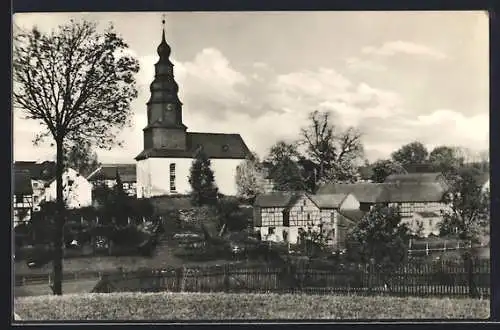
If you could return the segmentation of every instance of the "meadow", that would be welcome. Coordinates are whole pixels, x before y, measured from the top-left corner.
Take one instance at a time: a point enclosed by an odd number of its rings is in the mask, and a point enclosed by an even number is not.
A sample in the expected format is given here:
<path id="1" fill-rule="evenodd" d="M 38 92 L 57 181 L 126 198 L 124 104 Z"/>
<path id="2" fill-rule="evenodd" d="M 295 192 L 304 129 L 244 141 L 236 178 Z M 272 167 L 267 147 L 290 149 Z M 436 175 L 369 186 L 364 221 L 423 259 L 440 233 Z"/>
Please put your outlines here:
<path id="1" fill-rule="evenodd" d="M 163 293 L 70 294 L 62 296 L 19 297 L 15 299 L 14 310 L 24 320 L 180 320 L 262 320 L 279 319 L 283 320 L 342 319 L 353 320 L 366 319 L 488 319 L 490 310 L 490 300 L 437 298 L 426 298 L 375 296 L 370 297 L 296 294 L 238 294 L 216 293 Z"/>

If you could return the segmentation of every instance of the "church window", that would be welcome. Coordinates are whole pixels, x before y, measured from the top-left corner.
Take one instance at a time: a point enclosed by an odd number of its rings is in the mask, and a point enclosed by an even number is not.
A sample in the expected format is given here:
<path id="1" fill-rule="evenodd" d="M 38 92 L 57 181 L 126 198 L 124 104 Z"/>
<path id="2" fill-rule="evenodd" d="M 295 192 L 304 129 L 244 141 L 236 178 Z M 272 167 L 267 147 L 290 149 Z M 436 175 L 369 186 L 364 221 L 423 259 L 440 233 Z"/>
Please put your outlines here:
<path id="1" fill-rule="evenodd" d="M 222 148 L 222 150 L 226 152 L 227 151 L 229 150 L 229 146 L 227 145 L 223 145 Z"/>
<path id="2" fill-rule="evenodd" d="M 175 180 L 175 169 L 176 165 L 175 163 L 171 163 L 170 166 L 170 191 L 172 192 L 176 191 Z"/>

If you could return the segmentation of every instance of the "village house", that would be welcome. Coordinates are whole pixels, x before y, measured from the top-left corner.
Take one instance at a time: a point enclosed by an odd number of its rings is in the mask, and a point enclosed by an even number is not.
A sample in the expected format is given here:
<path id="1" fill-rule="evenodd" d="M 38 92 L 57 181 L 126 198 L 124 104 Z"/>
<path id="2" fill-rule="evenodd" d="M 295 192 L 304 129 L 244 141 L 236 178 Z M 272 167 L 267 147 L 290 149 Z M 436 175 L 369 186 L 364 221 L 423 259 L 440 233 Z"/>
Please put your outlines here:
<path id="1" fill-rule="evenodd" d="M 44 198 L 45 190 L 45 186 L 47 182 L 49 182 L 55 178 L 56 167 L 56 163 L 53 161 L 45 161 L 41 162 L 31 161 L 15 161 L 14 164 L 14 171 L 24 171 L 28 172 L 30 178 L 33 191 L 33 211 L 36 212 L 40 210 L 40 204 Z"/>
<path id="2" fill-rule="evenodd" d="M 136 196 L 137 192 L 136 187 L 137 187 L 136 166 L 135 164 L 102 164 L 95 170 L 91 174 L 87 176 L 87 180 L 92 183 L 94 188 L 98 186 L 103 184 L 108 187 L 111 188 L 115 187 L 116 183 L 117 175 L 118 174 L 122 183 L 124 192 L 130 196 Z"/>
<path id="3" fill-rule="evenodd" d="M 30 175 L 29 171 L 23 170 L 14 170 L 13 195 L 13 223 L 14 227 L 27 222 L 31 220 L 33 209 L 33 192 Z"/>
<path id="4" fill-rule="evenodd" d="M 445 197 L 448 192 L 449 188 L 443 175 L 439 173 L 408 173 L 406 174 L 391 175 L 382 183 L 327 184 L 321 186 L 318 190 L 317 195 L 328 194 L 349 193 L 354 195 L 360 202 L 360 209 L 365 212 L 370 210 L 376 204 L 382 204 L 394 207 L 398 207 L 402 218 L 402 222 L 407 223 L 412 228 L 418 228 L 418 224 L 422 223 L 424 227 L 423 232 L 428 234 L 435 233 L 442 219 L 441 212 L 449 208 L 445 201 Z"/>
<path id="5" fill-rule="evenodd" d="M 74 209 L 91 206 L 92 204 L 92 185 L 86 178 L 76 171 L 71 168 L 64 170 L 62 177 L 63 179 L 63 193 L 65 204 L 68 209 Z M 56 180 L 55 178 L 45 184 L 45 193 L 43 196 L 43 201 L 48 202 L 56 201 Z"/>
<path id="6" fill-rule="evenodd" d="M 295 245 L 298 242 L 300 229 L 307 230 L 309 226 L 316 230 L 325 230 L 328 234 L 328 243 L 333 246 L 338 247 L 345 242 L 346 226 L 353 221 L 345 216 L 343 211 L 354 211 L 359 210 L 359 203 L 355 197 L 351 194 L 336 194 L 317 196 L 302 192 L 273 192 L 257 196 L 254 206 L 254 228 L 261 236 L 264 241 L 269 237 L 278 242 L 288 242 Z"/>

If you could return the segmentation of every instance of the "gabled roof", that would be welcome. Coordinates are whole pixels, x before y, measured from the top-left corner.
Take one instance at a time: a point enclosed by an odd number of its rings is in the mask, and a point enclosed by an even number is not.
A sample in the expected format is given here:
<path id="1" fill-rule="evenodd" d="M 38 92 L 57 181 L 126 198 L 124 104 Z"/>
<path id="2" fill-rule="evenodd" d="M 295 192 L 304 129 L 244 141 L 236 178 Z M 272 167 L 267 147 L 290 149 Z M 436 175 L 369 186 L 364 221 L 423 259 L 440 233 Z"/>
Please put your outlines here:
<path id="1" fill-rule="evenodd" d="M 56 162 L 50 161 L 46 161 L 39 163 L 35 161 L 15 161 L 14 164 L 14 170 L 28 171 L 31 179 L 36 180 L 40 180 L 49 181 L 55 177 L 56 167 Z"/>
<path id="2" fill-rule="evenodd" d="M 349 194 L 334 194 L 314 195 L 304 192 L 291 192 L 277 191 L 264 194 L 258 195 L 254 203 L 254 206 L 263 207 L 279 207 L 286 208 L 292 206 L 300 197 L 304 196 L 308 198 L 320 209 L 335 209 L 339 207 Z"/>
<path id="3" fill-rule="evenodd" d="M 187 146 L 186 150 L 162 149 L 145 149 L 134 159 L 141 160 L 149 158 L 193 158 L 200 147 L 201 147 L 208 157 L 212 159 L 244 159 L 251 153 L 247 146 L 239 134 L 211 133 L 202 133 L 186 132 L 186 142 Z"/>
<path id="4" fill-rule="evenodd" d="M 448 190 L 448 186 L 440 173 L 412 173 L 410 174 L 395 174 L 388 177 L 384 183 L 346 183 L 326 184 L 320 187 L 317 192 L 318 195 L 327 194 L 351 193 L 357 198 L 360 203 L 367 203 L 408 202 L 440 202 Z"/>
<path id="5" fill-rule="evenodd" d="M 362 203 L 375 203 L 383 191 L 385 184 L 377 183 L 364 183 L 341 183 L 325 184 L 319 187 L 316 193 L 317 195 L 330 194 L 353 194 L 358 201 Z"/>
<path id="6" fill-rule="evenodd" d="M 281 207 L 285 208 L 292 204 L 302 196 L 306 194 L 302 192 L 277 191 L 273 192 L 258 195 L 255 200 L 254 206 L 261 207 Z"/>
<path id="7" fill-rule="evenodd" d="M 385 185 L 382 193 L 378 196 L 377 201 L 382 203 L 391 202 L 441 202 L 448 189 L 441 184 L 436 182 L 434 183 L 406 183 L 389 185 Z"/>
<path id="8" fill-rule="evenodd" d="M 88 176 L 87 180 L 91 181 L 102 180 L 115 180 L 117 172 L 119 173 L 122 182 L 136 182 L 136 164 L 103 164 Z"/>
<path id="9" fill-rule="evenodd" d="M 323 194 L 321 195 L 309 195 L 309 196 L 314 203 L 321 209 L 329 208 L 334 209 L 339 208 L 345 199 L 347 198 L 348 194 Z"/>
<path id="10" fill-rule="evenodd" d="M 14 181 L 13 186 L 14 184 L 13 191 L 14 195 L 32 195 L 33 193 L 31 181 L 30 172 L 27 170 L 18 170 L 14 171 Z"/>
<path id="11" fill-rule="evenodd" d="M 430 183 L 439 182 L 445 179 L 442 174 L 437 172 L 430 172 L 428 173 L 418 173 L 396 174 L 392 174 L 387 177 L 384 183 Z"/>

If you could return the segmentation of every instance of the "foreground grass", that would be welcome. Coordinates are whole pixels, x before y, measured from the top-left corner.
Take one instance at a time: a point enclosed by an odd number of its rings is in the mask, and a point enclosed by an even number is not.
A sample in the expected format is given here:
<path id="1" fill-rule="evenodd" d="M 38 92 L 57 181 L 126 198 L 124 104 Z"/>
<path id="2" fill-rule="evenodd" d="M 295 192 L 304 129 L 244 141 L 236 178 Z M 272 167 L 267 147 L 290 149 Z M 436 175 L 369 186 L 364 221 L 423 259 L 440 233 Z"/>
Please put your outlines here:
<path id="1" fill-rule="evenodd" d="M 88 294 L 57 296 L 22 297 L 16 299 L 14 309 L 24 320 L 201 320 L 234 319 L 411 319 L 485 319 L 489 317 L 489 300 L 420 298 L 371 297 L 351 296 L 327 296 L 291 294 L 235 294 L 213 293 L 114 293 L 112 294 Z"/>

